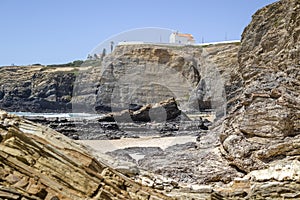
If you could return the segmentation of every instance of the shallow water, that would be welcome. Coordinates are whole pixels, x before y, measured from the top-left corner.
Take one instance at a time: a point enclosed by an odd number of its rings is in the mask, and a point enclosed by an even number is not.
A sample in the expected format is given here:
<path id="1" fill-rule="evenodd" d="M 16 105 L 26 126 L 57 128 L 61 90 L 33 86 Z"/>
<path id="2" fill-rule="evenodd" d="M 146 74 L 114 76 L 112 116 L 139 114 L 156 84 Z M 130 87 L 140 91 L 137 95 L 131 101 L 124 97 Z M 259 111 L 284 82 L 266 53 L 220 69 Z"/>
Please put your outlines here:
<path id="1" fill-rule="evenodd" d="M 49 118 L 56 117 L 73 118 L 96 118 L 101 116 L 103 116 L 98 114 L 80 113 L 41 113 L 23 112 L 10 112 L 8 113 L 14 114 L 18 116 L 31 116 L 42 117 Z"/>

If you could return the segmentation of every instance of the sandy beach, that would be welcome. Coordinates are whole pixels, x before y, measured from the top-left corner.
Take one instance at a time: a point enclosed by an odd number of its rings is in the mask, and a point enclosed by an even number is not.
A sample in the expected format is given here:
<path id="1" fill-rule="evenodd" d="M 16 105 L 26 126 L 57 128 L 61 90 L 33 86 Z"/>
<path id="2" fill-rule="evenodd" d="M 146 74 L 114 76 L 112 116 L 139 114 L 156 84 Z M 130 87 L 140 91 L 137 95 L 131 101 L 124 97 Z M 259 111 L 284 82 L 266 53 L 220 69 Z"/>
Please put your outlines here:
<path id="1" fill-rule="evenodd" d="M 77 141 L 88 146 L 99 152 L 105 153 L 108 152 L 129 147 L 159 147 L 163 149 L 163 150 L 173 145 L 178 144 L 183 144 L 189 142 L 195 142 L 197 137 L 193 136 L 189 136 L 167 137 L 155 137 L 151 136 L 153 137 L 130 138 L 123 138 L 116 140 L 79 140 Z"/>

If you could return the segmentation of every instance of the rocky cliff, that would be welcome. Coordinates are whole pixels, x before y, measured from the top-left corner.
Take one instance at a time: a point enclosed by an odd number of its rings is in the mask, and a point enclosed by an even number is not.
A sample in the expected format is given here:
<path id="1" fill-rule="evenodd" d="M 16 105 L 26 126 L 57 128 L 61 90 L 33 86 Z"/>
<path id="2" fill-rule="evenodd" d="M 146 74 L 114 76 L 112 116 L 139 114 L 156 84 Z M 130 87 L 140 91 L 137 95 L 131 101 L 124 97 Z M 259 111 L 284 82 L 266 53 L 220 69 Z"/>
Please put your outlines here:
<path id="1" fill-rule="evenodd" d="M 253 17 L 252 21 L 245 30 L 242 36 L 242 44 L 239 53 L 239 71 L 243 79 L 243 91 L 239 96 L 240 103 L 236 107 L 225 122 L 225 130 L 222 135 L 221 138 L 225 154 L 237 167 L 244 171 L 248 172 L 254 169 L 260 169 L 277 160 L 298 155 L 296 145 L 300 131 L 300 99 L 299 95 L 300 73 L 299 67 L 300 61 L 300 2 L 296 1 L 286 0 L 270 5 L 258 11 Z"/>
<path id="2" fill-rule="evenodd" d="M 0 108 L 10 111 L 45 112 L 67 112 L 72 109 L 71 100 L 73 89 L 73 84 L 75 80 L 78 69 L 73 67 L 56 67 L 34 66 L 14 66 L 10 67 L 0 67 Z"/>
<path id="3" fill-rule="evenodd" d="M 242 83 L 243 92 L 238 95 L 239 102 L 230 113 L 224 123 L 224 130 L 220 136 L 222 153 L 232 165 L 252 178 L 257 181 L 248 192 L 249 197 L 262 198 L 299 198 L 299 185 L 296 180 L 298 180 L 299 156 L 300 111 L 300 8 L 300 0 L 283 0 L 265 7 L 257 11 L 253 16 L 252 22 L 247 26 L 242 36 L 242 42 L 238 57 L 239 65 L 238 70 L 242 77 Z"/>
<path id="4" fill-rule="evenodd" d="M 143 167 L 162 175 L 171 177 L 176 181 L 195 184 L 194 191 L 184 190 L 190 198 L 199 199 L 198 193 L 207 193 L 206 199 L 300 199 L 300 164 L 299 160 L 300 144 L 300 93 L 300 4 L 299 0 L 281 0 L 257 11 L 243 33 L 241 46 L 231 44 L 210 46 L 203 48 L 188 47 L 184 49 L 149 46 L 122 46 L 103 61 L 103 67 L 86 67 L 77 84 L 75 103 L 81 106 L 94 102 L 99 109 L 110 109 L 135 104 L 152 101 L 151 97 L 145 96 L 144 91 L 150 92 L 153 87 L 157 98 L 177 94 L 177 88 L 166 87 L 158 78 L 153 84 L 147 79 L 153 75 L 153 71 L 159 74 L 161 69 L 171 82 L 173 77 L 181 77 L 182 85 L 189 93 L 190 97 L 178 96 L 182 106 L 190 109 L 213 108 L 224 108 L 223 101 L 224 93 L 227 97 L 227 115 L 224 121 L 219 120 L 210 130 L 202 133 L 196 143 L 174 146 L 145 157 L 139 164 Z M 18 198 L 22 195 L 52 198 L 57 199 L 59 194 L 64 195 L 64 190 L 77 197 L 94 197 L 98 194 L 113 199 L 113 195 L 119 198 L 140 198 L 145 194 L 137 191 L 141 186 L 135 184 L 105 165 L 94 160 L 69 142 L 52 131 L 3 113 L 1 123 L 1 185 L 1 192 L 8 195 L 20 195 L 6 198 Z M 151 189 L 143 188 L 148 198 L 168 198 Z M 225 80 L 216 83 L 217 88 L 212 86 L 212 81 L 221 76 Z M 51 167 L 50 162 L 65 166 L 67 168 Z M 65 171 L 75 175 L 72 180 L 65 176 Z M 190 57 L 181 51 L 188 51 L 196 56 Z M 147 76 L 142 80 L 136 79 L 145 72 Z M 137 87 L 127 80 L 136 80 Z M 169 194 L 174 194 L 178 191 L 172 189 Z M 84 177 L 83 182 L 74 180 Z M 89 76 L 100 72 L 100 76 Z M 151 180 L 147 180 L 146 184 L 151 185 Z M 224 91 L 219 85 L 226 86 Z M 49 181 L 54 181 L 50 188 Z M 30 173 L 25 170 L 30 167 Z"/>
<path id="5" fill-rule="evenodd" d="M 218 110 L 222 116 L 226 107 L 226 95 L 230 99 L 236 95 L 232 93 L 234 88 L 239 87 L 240 79 L 236 73 L 237 65 L 237 54 L 239 47 L 239 43 L 225 44 L 211 45 L 203 47 L 197 46 L 174 46 L 142 44 L 117 46 L 113 53 L 104 58 L 102 63 L 81 73 L 78 77 L 74 88 L 73 105 L 75 110 L 79 110 L 83 108 L 87 110 L 95 109 L 98 111 L 117 111 L 123 109 L 127 109 L 131 105 L 144 105 L 150 103 L 156 103 L 174 96 L 178 103 L 180 108 L 186 111 Z"/>
<path id="6" fill-rule="evenodd" d="M 54 112 L 99 112 L 116 111 L 127 109 L 133 105 L 144 105 L 150 103 L 155 103 L 175 96 L 181 110 L 200 110 L 221 108 L 221 113 L 225 114 L 222 109 L 226 104 L 226 96 L 230 99 L 234 96 L 233 89 L 239 86 L 239 78 L 236 72 L 237 66 L 237 54 L 239 47 L 239 43 L 212 45 L 202 47 L 195 47 L 191 46 L 181 47 L 157 45 L 127 45 L 119 46 L 102 61 L 86 61 L 80 66 L 30 66 L 24 67 L 20 66 L 0 67 L 0 108 L 9 111 Z"/>

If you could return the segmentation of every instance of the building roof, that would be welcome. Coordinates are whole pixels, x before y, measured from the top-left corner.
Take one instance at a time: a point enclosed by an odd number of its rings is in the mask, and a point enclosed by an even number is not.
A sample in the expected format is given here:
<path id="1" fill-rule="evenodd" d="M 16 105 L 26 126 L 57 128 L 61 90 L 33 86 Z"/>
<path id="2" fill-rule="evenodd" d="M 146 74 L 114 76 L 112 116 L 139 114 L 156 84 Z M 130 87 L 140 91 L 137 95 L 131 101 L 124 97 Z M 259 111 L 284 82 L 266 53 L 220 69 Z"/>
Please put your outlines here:
<path id="1" fill-rule="evenodd" d="M 189 41 L 194 41 L 194 38 L 192 34 L 188 34 L 184 33 L 186 34 L 182 33 L 175 33 L 177 36 L 184 37 L 188 38 Z"/>

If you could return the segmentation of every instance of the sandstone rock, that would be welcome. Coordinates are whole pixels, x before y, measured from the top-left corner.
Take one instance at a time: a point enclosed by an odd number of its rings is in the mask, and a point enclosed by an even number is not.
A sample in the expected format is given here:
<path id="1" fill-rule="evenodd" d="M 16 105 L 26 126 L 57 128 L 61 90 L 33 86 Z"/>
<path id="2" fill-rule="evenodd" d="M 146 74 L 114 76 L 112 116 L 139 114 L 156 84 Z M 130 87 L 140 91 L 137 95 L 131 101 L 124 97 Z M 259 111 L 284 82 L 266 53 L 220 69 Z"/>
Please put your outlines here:
<path id="1" fill-rule="evenodd" d="M 240 87 L 240 79 L 236 72 L 237 60 L 237 55 L 239 44 L 230 44 L 212 45 L 204 48 L 189 46 L 177 48 L 171 46 L 149 45 L 134 45 L 118 46 L 113 53 L 107 56 L 103 61 L 85 61 L 81 66 L 73 67 L 46 66 L 2 67 L 0 72 L 0 107 L 8 111 L 51 112 L 105 112 L 118 111 L 132 108 L 132 105 L 154 104 L 166 99 L 174 97 L 179 104 L 180 109 L 189 110 L 221 109 L 220 113 L 224 113 L 223 107 L 226 103 L 224 93 L 231 99 L 230 104 L 235 104 L 236 88 Z M 19 77 L 16 81 L 12 83 L 10 77 Z"/>
<path id="2" fill-rule="evenodd" d="M 220 121 L 213 125 L 212 129 L 200 136 L 196 151 L 177 147 L 177 152 L 171 151 L 162 155 L 144 161 L 146 166 L 157 173 L 175 177 L 179 174 L 188 178 L 179 180 L 185 182 L 192 182 L 192 178 L 198 177 L 198 184 L 210 184 L 215 181 L 216 183 L 206 198 L 221 199 L 280 199 L 287 198 L 296 199 L 300 197 L 299 190 L 299 132 L 300 106 L 299 92 L 300 78 L 299 73 L 300 55 L 299 22 L 300 2 L 296 0 L 283 0 L 272 4 L 260 10 L 253 16 L 253 20 L 243 33 L 241 48 L 239 52 L 239 65 L 237 69 L 231 71 L 230 76 L 236 82 L 229 86 L 231 93 L 227 107 L 228 114 L 222 127 Z M 180 196 L 192 196 L 188 190 L 180 192 Z M 189 177 L 188 170 L 192 170 L 193 176 Z M 188 167 L 180 160 L 184 160 L 190 165 Z M 200 166 L 196 171 L 192 166 Z M 166 167 L 161 167 L 160 163 L 164 163 Z M 176 171 L 175 175 L 169 173 Z M 195 154 L 197 158 L 191 158 Z M 200 161 L 200 165 L 195 160 Z M 207 176 L 202 177 L 202 173 Z"/>
<path id="3" fill-rule="evenodd" d="M 240 86 L 241 80 L 236 72 L 237 64 L 237 53 L 239 48 L 239 44 L 233 43 L 231 44 L 213 45 L 201 48 L 196 46 L 177 47 L 145 44 L 141 45 L 121 45 L 116 47 L 114 51 L 104 59 L 102 63 L 98 63 L 87 71 L 82 71 L 75 83 L 75 92 L 72 100 L 75 105 L 75 110 L 85 109 L 90 110 L 94 109 L 100 112 L 117 112 L 124 110 L 131 109 L 132 105 L 140 105 L 153 104 L 169 98 L 175 98 L 179 105 L 180 109 L 187 110 L 192 110 L 219 109 L 218 113 L 224 114 L 224 108 L 226 111 L 226 100 L 225 93 L 232 98 L 236 95 L 236 88 Z M 235 104 L 233 99 L 231 104 Z"/>
<path id="4" fill-rule="evenodd" d="M 299 24 L 300 2 L 296 0 L 281 0 L 258 11 L 243 33 L 241 46 L 237 44 L 215 45 L 197 49 L 188 47 L 178 50 L 159 46 L 125 46 L 117 48 L 113 54 L 104 60 L 105 68 L 91 66 L 92 72 L 104 72 L 105 76 L 96 76 L 82 75 L 82 81 L 74 102 L 87 110 L 82 101 L 105 111 L 126 109 L 120 116 L 136 112 L 141 119 L 146 119 L 145 115 L 130 106 L 134 104 L 139 105 L 151 102 L 157 102 L 160 98 L 179 97 L 179 101 L 190 109 L 216 109 L 219 119 L 227 114 L 225 121 L 217 120 L 210 130 L 199 133 L 198 142 L 174 146 L 152 155 L 147 155 L 138 162 L 145 169 L 154 171 L 156 176 L 139 177 L 139 182 L 156 188 L 168 190 L 169 194 L 179 199 L 300 199 L 299 169 L 300 131 L 299 68 L 300 64 Z M 57 133 L 4 113 L 0 113 L 1 124 L 0 151 L 1 162 L 0 179 L 5 186 L 0 187 L 0 198 L 20 199 L 34 196 L 38 198 L 60 198 L 64 195 L 73 197 L 119 199 L 160 199 L 168 198 L 152 190 L 132 182 L 108 166 L 95 160 L 77 146 Z M 144 79 L 141 75 L 149 66 L 153 71 L 147 70 L 146 76 L 150 81 L 151 75 L 163 66 L 165 71 L 174 73 L 161 73 L 168 77 L 178 76 L 186 80 L 184 87 L 169 83 L 166 88 L 159 80 L 154 84 L 144 85 L 137 81 L 138 88 L 127 81 Z M 8 89 L 13 95 L 7 95 L 6 90 L 1 88 L 0 98 L 4 106 L 11 108 L 14 94 L 20 98 L 26 98 L 30 92 L 24 87 Z M 49 101 L 53 101 L 53 83 L 47 82 L 51 86 L 43 93 Z M 158 94 L 153 98 L 144 95 L 153 89 Z M 173 179 L 170 183 L 163 178 L 155 178 L 159 174 Z M 10 73 L 18 72 L 17 68 L 5 68 Z M 184 88 L 187 93 L 182 96 L 175 95 Z M 227 98 L 226 112 L 224 108 L 224 93 Z M 194 54 L 192 58 L 184 52 L 188 50 Z M 137 92 L 131 100 L 131 89 Z M 213 80 L 222 80 L 213 86 Z M 147 106 L 142 111 L 149 111 L 151 107 Z M 212 91 L 218 91 L 215 97 Z M 192 188 L 199 192 L 192 193 Z"/>
<path id="5" fill-rule="evenodd" d="M 299 94 L 300 74 L 299 66 L 300 62 L 300 39 L 299 35 L 300 21 L 300 2 L 296 0 L 283 0 L 265 7 L 256 12 L 253 16 L 252 22 L 247 26 L 242 36 L 242 42 L 239 54 L 239 72 L 242 76 L 243 90 L 235 97 L 239 102 L 230 112 L 224 123 L 224 129 L 220 136 L 221 142 L 221 152 L 228 161 L 239 170 L 247 174 L 243 179 L 229 183 L 227 188 L 215 188 L 216 193 L 225 198 L 246 199 L 273 199 L 292 198 L 296 199 L 300 197 L 298 179 L 299 162 L 300 104 Z"/>
<path id="6" fill-rule="evenodd" d="M 221 136 L 222 144 L 226 157 L 231 160 L 239 169 L 249 172 L 255 169 L 265 168 L 269 163 L 287 156 L 296 156 L 298 151 L 298 138 L 297 136 L 300 132 L 300 100 L 299 95 L 300 87 L 298 87 L 300 82 L 299 70 L 300 56 L 300 41 L 299 36 L 300 6 L 299 1 L 285 0 L 272 4 L 258 11 L 253 17 L 252 22 L 248 25 L 243 34 L 241 48 L 239 52 L 239 70 L 243 78 L 243 85 L 244 91 L 239 97 L 240 101 L 239 108 L 232 113 L 225 122 L 225 130 Z"/>
<path id="7" fill-rule="evenodd" d="M 0 121 L 0 173 L 1 186 L 0 189 L 0 198 L 9 199 L 35 199 L 134 199 L 152 198 L 163 199 L 173 199 L 148 188 L 144 187 L 130 180 L 107 165 L 91 156 L 89 152 L 83 146 L 76 143 L 51 129 L 35 124 L 12 115 L 1 112 L 2 119 Z"/>

